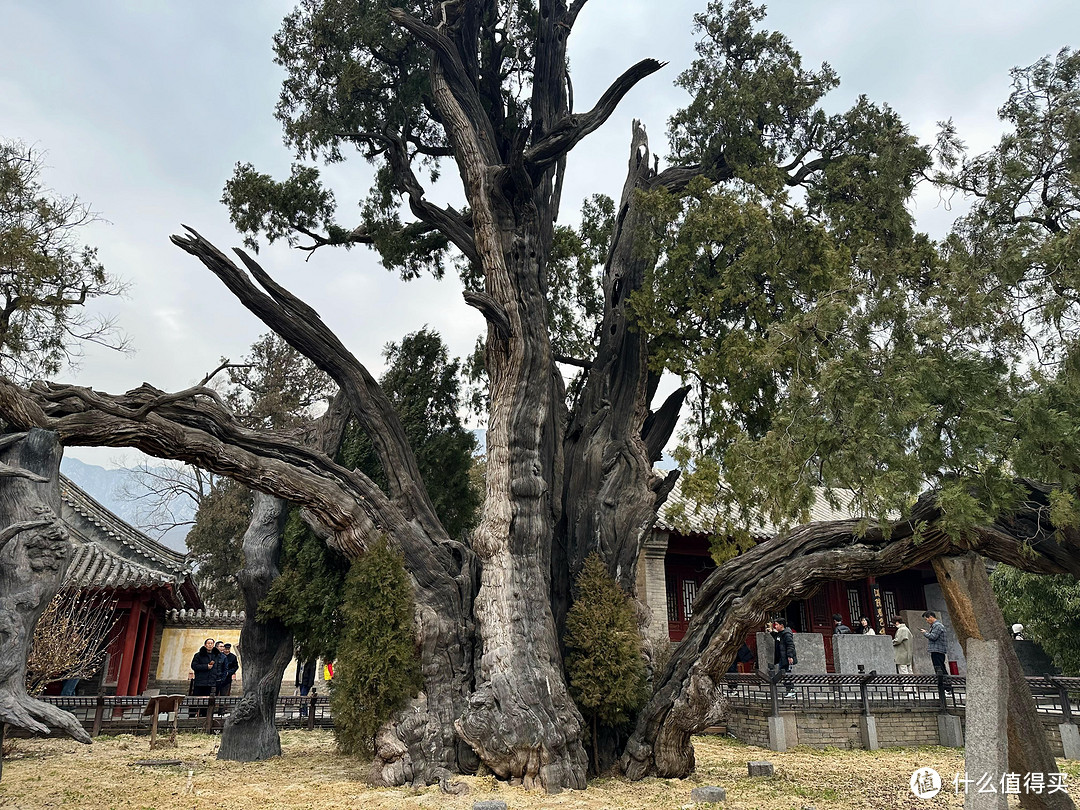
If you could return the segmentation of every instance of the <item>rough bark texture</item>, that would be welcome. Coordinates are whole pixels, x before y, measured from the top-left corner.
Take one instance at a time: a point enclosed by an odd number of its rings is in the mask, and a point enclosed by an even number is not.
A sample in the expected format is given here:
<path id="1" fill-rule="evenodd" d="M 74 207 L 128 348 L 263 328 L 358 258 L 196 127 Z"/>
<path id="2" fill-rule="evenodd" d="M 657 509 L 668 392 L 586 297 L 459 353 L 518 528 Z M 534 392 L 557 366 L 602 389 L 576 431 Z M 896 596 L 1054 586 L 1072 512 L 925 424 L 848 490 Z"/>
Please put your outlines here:
<path id="1" fill-rule="evenodd" d="M 569 587 L 588 555 L 597 552 L 607 564 L 611 575 L 627 592 L 633 592 L 638 557 L 663 502 L 674 483 L 675 475 L 659 476 L 652 470 L 676 422 L 648 411 L 651 395 L 645 332 L 636 328 L 629 311 L 629 297 L 643 285 L 647 270 L 655 259 L 642 246 L 647 229 L 636 193 L 648 189 L 655 176 L 644 127 L 634 121 L 628 173 L 616 215 L 615 232 L 604 275 L 604 311 L 599 344 L 567 432 L 565 442 L 566 471 L 563 492 L 563 510 L 553 577 L 553 602 L 560 626 L 569 604 Z M 672 397 L 680 404 L 686 392 L 683 388 Z"/>
<path id="2" fill-rule="evenodd" d="M 26 692 L 26 664 L 36 622 L 60 587 L 73 551 L 73 546 L 60 518 L 59 467 L 62 451 L 55 433 L 35 429 L 26 434 L 9 434 L 0 439 L 0 722 L 45 735 L 54 727 L 81 742 L 90 743 L 90 738 L 72 714 L 29 697 Z"/>
<path id="3" fill-rule="evenodd" d="M 476 756 L 454 736 L 454 721 L 464 713 L 466 697 L 473 682 L 473 629 L 471 609 L 476 586 L 475 559 L 469 549 L 446 535 L 424 486 L 415 458 L 393 406 L 366 368 L 346 349 L 310 307 L 272 280 L 259 264 L 241 251 L 236 251 L 261 290 L 222 253 L 192 231 L 189 238 L 174 237 L 174 242 L 200 259 L 257 316 L 333 378 L 342 389 L 320 430 L 321 449 L 301 451 L 303 470 L 316 466 L 342 483 L 342 490 L 334 496 L 337 506 L 361 517 L 361 524 L 350 528 L 351 519 L 329 521 L 326 507 L 305 488 L 300 498 L 246 480 L 250 487 L 282 496 L 305 507 L 311 518 L 326 527 L 328 542 L 354 558 L 371 538 L 383 534 L 402 554 L 413 582 L 417 613 L 418 642 L 421 650 L 424 690 L 380 737 L 382 744 L 377 747 L 376 778 L 386 784 L 430 784 L 445 779 L 448 772 L 475 771 Z M 343 423 L 340 412 L 346 406 L 367 430 L 390 482 L 386 494 L 358 471 L 345 471 L 329 459 Z M 285 474 L 293 485 L 297 469 Z"/>
<path id="4" fill-rule="evenodd" d="M 280 738 L 275 723 L 275 710 L 284 671 L 293 657 L 293 636 L 279 620 L 258 620 L 258 606 L 280 574 L 278 568 L 288 504 L 282 500 L 257 492 L 254 496 L 252 518 L 243 539 L 244 566 L 238 573 L 238 579 L 244 598 L 246 612 L 239 645 L 244 664 L 243 691 L 241 700 L 226 719 L 217 758 L 222 760 L 257 761 L 281 754 Z"/>
<path id="5" fill-rule="evenodd" d="M 484 285 L 464 296 L 487 320 L 486 361 L 490 393 L 485 508 L 471 547 L 450 539 L 439 523 L 395 411 L 373 378 L 308 305 L 276 283 L 256 261 L 239 251 L 243 269 L 192 230 L 172 241 L 202 262 L 257 317 L 334 379 L 342 390 L 335 411 L 347 408 L 368 432 L 389 482 L 384 492 L 363 474 L 337 466 L 329 454 L 282 436 L 245 430 L 207 388 L 168 394 L 146 385 L 117 397 L 74 386 L 36 384 L 27 391 L 0 380 L 0 413 L 16 427 L 54 429 L 65 444 L 131 446 L 158 457 L 185 460 L 301 506 L 327 543 L 353 558 L 379 535 L 402 553 L 415 588 L 417 641 L 422 654 L 423 691 L 376 736 L 376 778 L 386 784 L 430 783 L 483 763 L 500 777 L 553 791 L 585 784 L 582 717 L 567 694 L 558 635 L 574 575 L 589 552 L 598 551 L 621 586 L 631 589 L 642 544 L 675 480 L 651 471 L 675 425 L 685 389 L 650 411 L 658 380 L 648 372 L 646 340 L 631 320 L 627 299 L 641 286 L 651 259 L 641 247 L 644 220 L 634 192 L 658 187 L 677 192 L 704 170 L 716 182 L 733 176 L 722 158 L 709 167 L 674 167 L 657 174 L 642 128 L 635 123 L 630 164 L 604 277 L 605 309 L 595 357 L 584 362 L 588 370 L 575 415 L 569 418 L 550 340 L 547 277 L 566 155 L 580 140 L 605 122 L 628 90 L 662 64 L 646 59 L 620 75 L 587 113 L 572 111 L 566 56 L 567 39 L 586 0 L 539 0 L 528 127 L 505 105 L 506 35 L 496 0 L 445 0 L 427 22 L 391 6 L 388 17 L 431 52 L 430 83 L 423 102 L 441 131 L 435 154 L 453 153 L 467 203 L 468 215 L 430 203 L 412 168 L 410 133 L 387 128 L 354 137 L 387 158 L 385 178 L 407 199 L 420 232 L 438 231 L 462 253 Z M 701 589 L 690 630 L 645 709 L 623 760 L 630 775 L 688 775 L 694 762 L 689 735 L 703 726 L 715 694 L 715 679 L 727 669 L 743 633 L 767 611 L 808 595 L 825 580 L 889 573 L 955 549 L 933 532 L 919 544 L 910 522 L 860 538 L 850 522 L 804 528 L 764 544 L 720 569 Z M 989 527 L 979 539 L 1024 568 L 1078 571 L 1036 524 Z M 1040 556 L 1033 561 L 1019 552 L 1015 536 L 1032 537 Z M 915 518 L 933 520 L 933 508 L 925 501 Z"/>
<path id="6" fill-rule="evenodd" d="M 656 176 L 644 128 L 636 120 L 633 125 L 628 172 L 617 210 L 614 235 L 603 273 L 604 310 L 598 345 L 564 437 L 565 476 L 562 491 L 562 512 L 553 546 L 551 603 L 557 626 L 562 629 L 571 601 L 571 587 L 589 554 L 598 554 L 619 586 L 632 595 L 636 582 L 637 562 L 660 508 L 675 482 L 677 471 L 661 476 L 652 469 L 673 430 L 686 389 L 679 389 L 656 414 L 649 409 L 657 378 L 649 374 L 646 334 L 634 324 L 629 307 L 630 296 L 641 288 L 655 256 L 642 246 L 649 232 L 637 193 L 648 189 Z M 618 760 L 626 735 L 602 726 L 594 730 L 597 772 L 605 772 Z"/>
<path id="7" fill-rule="evenodd" d="M 1009 692 L 1007 706 L 1007 726 L 1009 771 L 1020 774 L 1057 772 L 1056 762 L 1037 714 L 1033 697 L 1015 652 L 1011 630 L 1007 628 L 986 571 L 986 561 L 977 554 L 970 552 L 962 556 L 934 558 L 932 565 L 947 602 L 952 628 L 965 651 L 968 639 L 997 640 L 1009 675 Z M 1069 810 L 1076 806 L 1066 792 L 1021 793 L 1019 799 L 1022 807 L 1032 810 Z"/>
<path id="8" fill-rule="evenodd" d="M 75 386 L 35 383 L 28 391 L 0 379 L 0 410 L 14 426 L 54 429 L 65 444 L 91 446 L 131 446 L 155 456 L 186 461 L 304 507 L 330 545 L 351 558 L 362 552 L 369 540 L 383 535 L 401 552 L 415 587 L 418 635 L 425 685 L 410 714 L 388 736 L 395 741 L 379 750 L 387 759 L 383 771 L 385 780 L 426 784 L 445 778 L 445 772 L 474 772 L 475 754 L 454 735 L 454 721 L 462 716 L 473 681 L 474 626 L 470 614 L 477 581 L 476 558 L 468 548 L 449 538 L 437 519 L 418 473 L 412 481 L 406 473 L 417 465 L 394 409 L 371 377 L 320 320 L 319 315 L 274 282 L 251 258 L 243 256 L 249 271 L 269 293 L 259 290 L 244 271 L 195 233 L 173 241 L 200 259 L 251 311 L 336 379 L 350 408 L 372 436 L 382 437 L 376 445 L 384 469 L 395 471 L 388 494 L 360 472 L 343 468 L 318 448 L 306 446 L 291 436 L 245 429 L 211 390 L 199 387 L 170 394 L 146 385 L 122 395 L 110 395 Z M 333 435 L 340 418 L 325 428 Z"/>
<path id="9" fill-rule="evenodd" d="M 812 595 L 825 581 L 847 581 L 896 572 L 943 555 L 961 553 L 976 547 L 989 557 L 1036 573 L 1080 573 L 1080 538 L 1073 530 L 1056 532 L 1038 519 L 1046 504 L 1045 492 L 1032 488 L 1028 510 L 975 530 L 961 543 L 934 529 L 939 515 L 933 492 L 923 496 L 908 518 L 893 525 L 888 533 L 876 528 L 859 537 L 857 521 L 808 524 L 768 540 L 719 567 L 703 585 L 695 601 L 694 618 L 665 671 L 657 677 L 653 697 L 641 713 L 621 763 L 627 776 L 635 780 L 651 774 L 666 777 L 687 777 L 695 767 L 690 737 L 708 725 L 710 713 L 722 698 L 717 686 L 747 632 L 759 624 L 767 612 Z"/>

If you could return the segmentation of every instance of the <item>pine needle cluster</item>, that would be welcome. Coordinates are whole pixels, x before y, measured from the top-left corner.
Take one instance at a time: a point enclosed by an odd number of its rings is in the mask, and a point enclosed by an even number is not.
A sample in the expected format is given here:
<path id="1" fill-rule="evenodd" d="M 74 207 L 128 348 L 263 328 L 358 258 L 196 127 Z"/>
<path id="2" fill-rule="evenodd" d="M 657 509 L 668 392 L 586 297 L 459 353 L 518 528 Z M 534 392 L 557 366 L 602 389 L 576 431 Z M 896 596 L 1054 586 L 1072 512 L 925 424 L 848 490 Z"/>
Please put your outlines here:
<path id="1" fill-rule="evenodd" d="M 343 623 L 331 696 L 331 705 L 335 722 L 335 735 L 342 751 L 349 754 L 372 755 L 377 730 L 419 690 L 422 684 L 419 660 L 414 642 L 413 621 L 414 608 L 410 585 L 401 555 L 390 549 L 385 540 L 380 540 L 353 562 L 345 582 L 342 610 Z"/>

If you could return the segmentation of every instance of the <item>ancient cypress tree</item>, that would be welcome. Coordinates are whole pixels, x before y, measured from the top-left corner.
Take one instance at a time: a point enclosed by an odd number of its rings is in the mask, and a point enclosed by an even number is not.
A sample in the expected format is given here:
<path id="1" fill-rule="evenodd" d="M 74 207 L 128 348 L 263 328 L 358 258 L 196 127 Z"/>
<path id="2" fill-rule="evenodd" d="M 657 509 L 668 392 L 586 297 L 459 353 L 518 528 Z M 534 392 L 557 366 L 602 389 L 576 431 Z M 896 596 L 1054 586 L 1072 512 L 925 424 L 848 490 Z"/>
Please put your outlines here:
<path id="1" fill-rule="evenodd" d="M 635 583 L 637 556 L 676 478 L 653 471 L 685 405 L 690 419 L 676 456 L 689 471 L 685 491 L 717 505 L 735 529 L 758 516 L 798 523 L 819 484 L 852 491 L 867 520 L 798 527 L 727 562 L 703 586 L 689 631 L 640 714 L 621 761 L 628 775 L 685 775 L 694 767 L 690 734 L 699 729 L 740 639 L 765 611 L 806 596 L 828 579 L 881 574 L 971 548 L 1034 572 L 1077 574 L 1078 535 L 1066 506 L 1080 479 L 1064 428 L 1080 421 L 1070 390 L 1076 375 L 1076 56 L 1067 52 L 1022 71 L 1003 114 L 1010 131 L 988 155 L 968 156 L 948 130 L 935 148 L 919 144 L 893 110 L 862 97 L 846 112 L 827 113 L 823 100 L 839 80 L 828 66 L 808 69 L 785 36 L 761 28 L 764 11 L 743 0 L 713 3 L 695 19 L 701 35 L 696 61 L 678 78 L 691 100 L 669 123 L 670 163 L 661 169 L 639 123 L 632 129 L 627 176 L 617 200 L 592 199 L 578 228 L 558 226 L 567 153 L 605 121 L 634 85 L 663 67 L 653 59 L 629 67 L 588 109 L 572 107 L 566 48 L 584 1 L 307 2 L 287 18 L 274 44 L 286 74 L 278 113 L 297 158 L 337 162 L 356 150 L 376 167 L 376 182 L 358 213 L 341 212 L 310 164 L 280 182 L 242 164 L 226 189 L 226 201 L 248 240 L 288 238 L 307 250 L 368 244 L 403 277 L 460 265 L 467 285 L 464 301 L 484 314 L 488 415 L 485 510 L 470 538 L 453 537 L 438 518 L 414 449 L 389 396 L 308 305 L 241 250 L 238 264 L 191 230 L 173 242 L 202 261 L 249 310 L 336 381 L 343 405 L 368 434 L 386 481 L 379 482 L 286 435 L 244 425 L 204 388 L 169 395 L 148 385 L 119 396 L 73 386 L 0 384 L 0 412 L 13 427 L 46 426 L 69 444 L 124 444 L 194 463 L 300 505 L 324 542 L 353 559 L 381 536 L 403 555 L 413 588 L 423 687 L 381 731 L 376 766 L 381 780 L 425 782 L 484 764 L 500 777 L 551 790 L 585 785 L 584 722 L 568 691 L 559 642 L 574 579 L 593 552 L 625 591 Z M 918 232 L 907 207 L 913 188 L 930 175 L 976 201 L 941 245 Z M 424 186 L 440 168 L 455 168 L 463 199 L 437 205 Z M 653 401 L 665 369 L 686 382 L 660 403 Z M 1012 478 L 1021 468 L 1047 480 L 1046 486 Z M 1032 341 L 1050 366 L 1029 367 Z M 342 429 L 338 413 L 322 432 Z"/>

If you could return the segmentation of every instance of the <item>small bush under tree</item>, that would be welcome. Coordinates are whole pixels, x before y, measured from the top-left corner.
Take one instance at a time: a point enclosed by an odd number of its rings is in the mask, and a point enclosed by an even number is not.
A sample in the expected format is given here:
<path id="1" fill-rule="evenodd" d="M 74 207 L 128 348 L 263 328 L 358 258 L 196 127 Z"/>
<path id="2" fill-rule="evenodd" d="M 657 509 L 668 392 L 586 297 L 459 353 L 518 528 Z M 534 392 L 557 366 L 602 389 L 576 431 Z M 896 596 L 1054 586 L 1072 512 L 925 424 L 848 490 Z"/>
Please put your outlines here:
<path id="1" fill-rule="evenodd" d="M 566 663 L 571 695 L 584 716 L 592 724 L 594 769 L 599 772 L 598 741 L 598 725 L 614 729 L 627 725 L 648 697 L 647 678 L 642 639 L 633 605 L 628 597 L 610 576 L 597 554 L 588 556 L 575 584 L 574 601 L 567 615 L 565 637 Z"/>
<path id="2" fill-rule="evenodd" d="M 422 684 L 419 659 L 414 643 L 412 591 L 401 555 L 390 549 L 385 540 L 380 540 L 354 561 L 346 578 L 342 608 L 342 632 L 339 643 L 331 697 L 335 735 L 342 752 L 370 756 L 374 749 L 374 739 L 379 728 L 419 690 Z"/>

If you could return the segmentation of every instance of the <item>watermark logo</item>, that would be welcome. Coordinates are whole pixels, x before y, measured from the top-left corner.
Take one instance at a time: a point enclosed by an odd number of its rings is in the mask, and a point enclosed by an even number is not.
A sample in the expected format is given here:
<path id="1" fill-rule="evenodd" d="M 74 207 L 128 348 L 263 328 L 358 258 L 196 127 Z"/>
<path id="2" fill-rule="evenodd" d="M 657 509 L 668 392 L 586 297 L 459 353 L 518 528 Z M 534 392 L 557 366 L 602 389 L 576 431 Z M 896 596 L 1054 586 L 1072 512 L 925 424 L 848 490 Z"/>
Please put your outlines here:
<path id="1" fill-rule="evenodd" d="M 1014 795 L 1025 794 L 1052 794 L 1057 792 L 1068 793 L 1067 774 L 1060 772 L 1052 773 L 1005 773 L 996 778 L 994 774 L 984 773 L 979 777 L 965 773 L 956 773 L 951 781 L 955 794 L 982 793 Z M 926 800 L 934 798 L 942 791 L 943 783 L 940 774 L 932 767 L 923 767 L 913 772 L 910 781 L 911 792 L 918 798 Z"/>
<path id="2" fill-rule="evenodd" d="M 910 789 L 915 796 L 920 799 L 932 799 L 942 790 L 942 780 L 940 775 L 934 768 L 924 767 L 913 772 L 910 781 Z"/>

